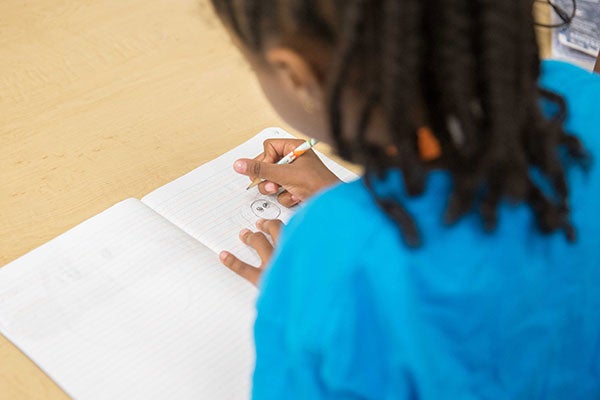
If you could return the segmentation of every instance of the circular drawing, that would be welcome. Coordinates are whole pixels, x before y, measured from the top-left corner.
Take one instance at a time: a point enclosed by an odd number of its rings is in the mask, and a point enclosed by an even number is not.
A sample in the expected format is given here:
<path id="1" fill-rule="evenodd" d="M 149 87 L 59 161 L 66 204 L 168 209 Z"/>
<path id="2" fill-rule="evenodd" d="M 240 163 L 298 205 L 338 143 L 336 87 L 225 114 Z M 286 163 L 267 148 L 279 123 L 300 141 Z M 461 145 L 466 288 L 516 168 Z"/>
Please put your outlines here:
<path id="1" fill-rule="evenodd" d="M 266 199 L 258 199 L 251 204 L 251 208 L 253 212 L 257 217 L 265 219 L 275 219 L 279 216 L 281 212 L 278 206 L 274 203 Z"/>

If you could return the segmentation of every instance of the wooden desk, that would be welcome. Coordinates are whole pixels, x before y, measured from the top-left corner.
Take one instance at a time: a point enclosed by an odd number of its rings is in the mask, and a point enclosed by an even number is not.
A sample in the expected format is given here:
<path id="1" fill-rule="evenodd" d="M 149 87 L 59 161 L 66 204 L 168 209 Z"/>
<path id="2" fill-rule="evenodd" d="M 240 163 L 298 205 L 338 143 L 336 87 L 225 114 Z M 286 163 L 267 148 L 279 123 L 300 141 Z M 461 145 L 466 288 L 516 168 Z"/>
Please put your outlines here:
<path id="1" fill-rule="evenodd" d="M 233 47 L 205 1 L 195 0 L 101 0 L 90 2 L 66 0 L 38 0 L 34 2 L 3 0 L 0 4 L 0 161 L 0 266 L 5 264 L 121 200 L 130 197 L 138 198 L 235 146 L 265 127 L 282 124 L 265 101 L 249 69 Z M 67 396 L 30 361 L 0 335 L 0 399 L 63 399 Z"/>
<path id="2" fill-rule="evenodd" d="M 540 56 L 543 58 L 550 58 L 551 54 L 551 30 L 547 28 L 537 27 L 536 32 L 537 38 L 539 45 Z M 535 21 L 540 23 L 547 24 L 552 22 L 551 18 L 551 14 L 552 10 L 548 4 L 543 2 L 537 2 L 537 0 L 534 4 L 534 17 Z"/>
<path id="3" fill-rule="evenodd" d="M 138 198 L 237 145 L 265 127 L 282 124 L 265 100 L 249 69 L 230 43 L 207 2 L 195 0 L 103 0 L 87 2 L 67 0 L 40 0 L 33 2 L 2 0 L 0 4 L 0 159 L 0 267 L 121 200 L 130 197 Z M 67 396 L 30 361 L 0 335 L 0 399 L 63 399 Z"/>

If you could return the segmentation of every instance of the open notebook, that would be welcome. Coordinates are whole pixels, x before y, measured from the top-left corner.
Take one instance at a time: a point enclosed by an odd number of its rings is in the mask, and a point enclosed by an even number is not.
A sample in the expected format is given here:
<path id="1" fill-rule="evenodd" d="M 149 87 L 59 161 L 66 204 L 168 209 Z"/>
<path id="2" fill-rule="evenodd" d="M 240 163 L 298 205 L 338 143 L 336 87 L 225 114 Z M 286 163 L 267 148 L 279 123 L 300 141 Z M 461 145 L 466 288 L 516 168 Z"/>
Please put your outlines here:
<path id="1" fill-rule="evenodd" d="M 293 137 L 280 129 L 270 128 L 231 151 L 149 194 L 141 200 L 129 199 L 119 203 L 0 269 L 0 332 L 18 347 L 72 397 L 82 399 L 238 399 L 248 397 L 253 363 L 252 329 L 256 289 L 219 264 L 217 254 L 225 248 L 254 264 L 259 259 L 236 239 L 238 232 L 245 227 L 252 228 L 259 217 L 288 220 L 293 211 L 279 206 L 275 198 L 262 195 L 256 190 L 244 191 L 249 179 L 235 173 L 231 166 L 235 159 L 260 154 L 263 140 L 272 137 Z M 352 180 L 356 175 L 320 154 L 324 162 L 343 180 Z"/>

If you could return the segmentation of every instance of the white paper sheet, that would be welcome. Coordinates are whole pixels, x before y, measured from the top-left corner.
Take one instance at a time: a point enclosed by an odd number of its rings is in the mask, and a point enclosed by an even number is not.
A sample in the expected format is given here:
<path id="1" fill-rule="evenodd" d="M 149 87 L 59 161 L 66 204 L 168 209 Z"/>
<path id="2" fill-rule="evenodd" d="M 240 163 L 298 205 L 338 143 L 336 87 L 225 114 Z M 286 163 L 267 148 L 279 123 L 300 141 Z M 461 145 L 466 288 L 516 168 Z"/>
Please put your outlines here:
<path id="1" fill-rule="evenodd" d="M 168 222 L 138 200 L 130 199 L 116 205 L 6 266 L 0 269 L 0 332 L 15 344 L 72 397 L 82 399 L 238 399 L 248 397 L 254 356 L 251 336 L 256 292 L 254 288 L 218 263 L 217 255 Z"/>
<path id="2" fill-rule="evenodd" d="M 116 205 L 0 269 L 0 332 L 16 345 L 72 397 L 79 399 L 239 399 L 248 397 L 254 357 L 251 332 L 254 316 L 255 288 L 218 263 L 217 253 L 222 249 L 227 249 L 255 264 L 257 257 L 236 238 L 243 227 L 253 228 L 258 217 L 288 219 L 293 211 L 281 207 L 273 197 L 260 195 L 257 190 L 245 191 L 249 179 L 234 172 L 231 166 L 235 159 L 260 154 L 264 140 L 270 137 L 292 137 L 284 131 L 270 128 L 230 152 L 149 194 L 142 201 L 130 199 Z M 343 180 L 355 179 L 356 175 L 321 155 L 329 168 Z"/>
<path id="3" fill-rule="evenodd" d="M 259 218 L 273 219 L 277 218 L 287 222 L 295 210 L 286 208 L 278 204 L 275 196 L 261 195 L 257 189 L 245 190 L 249 183 L 248 177 L 236 173 L 233 169 L 233 162 L 240 158 L 251 158 L 263 152 L 263 142 L 269 138 L 294 138 L 289 133 L 277 128 L 268 128 L 243 144 L 145 196 L 142 200 L 147 205 L 217 253 L 223 250 L 228 250 L 252 265 L 258 265 L 260 261 L 257 255 L 238 239 L 238 233 L 245 228 L 256 230 L 255 223 Z M 355 174 L 323 155 L 317 152 L 323 161 L 340 179 L 347 181 L 357 178 Z"/>

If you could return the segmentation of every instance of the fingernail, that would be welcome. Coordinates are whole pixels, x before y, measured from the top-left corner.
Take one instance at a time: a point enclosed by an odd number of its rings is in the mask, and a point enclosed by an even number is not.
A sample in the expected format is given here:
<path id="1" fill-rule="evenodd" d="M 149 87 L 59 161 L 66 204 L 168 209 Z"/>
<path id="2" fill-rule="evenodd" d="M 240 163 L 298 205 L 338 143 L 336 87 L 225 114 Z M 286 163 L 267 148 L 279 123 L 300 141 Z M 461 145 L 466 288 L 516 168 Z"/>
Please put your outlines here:
<path id="1" fill-rule="evenodd" d="M 261 228 L 265 221 L 266 220 L 261 218 L 256 221 L 256 225 L 259 229 Z"/>
<path id="2" fill-rule="evenodd" d="M 276 192 L 277 188 L 275 184 L 270 182 L 265 185 L 265 190 L 270 193 L 272 193 Z"/>
<path id="3" fill-rule="evenodd" d="M 220 260 L 224 261 L 227 257 L 228 256 L 228 252 L 225 251 L 221 251 L 219 254 L 219 256 Z"/>
<path id="4" fill-rule="evenodd" d="M 296 197 L 294 195 L 290 195 L 292 196 L 290 197 L 293 202 L 299 202 L 300 200 Z"/>
<path id="5" fill-rule="evenodd" d="M 240 173 L 245 173 L 247 167 L 245 162 L 240 160 L 239 160 L 234 163 L 234 170 Z"/>
<path id="6" fill-rule="evenodd" d="M 251 232 L 250 230 L 245 228 L 246 229 L 241 230 L 239 234 L 240 237 L 242 238 Z"/>

